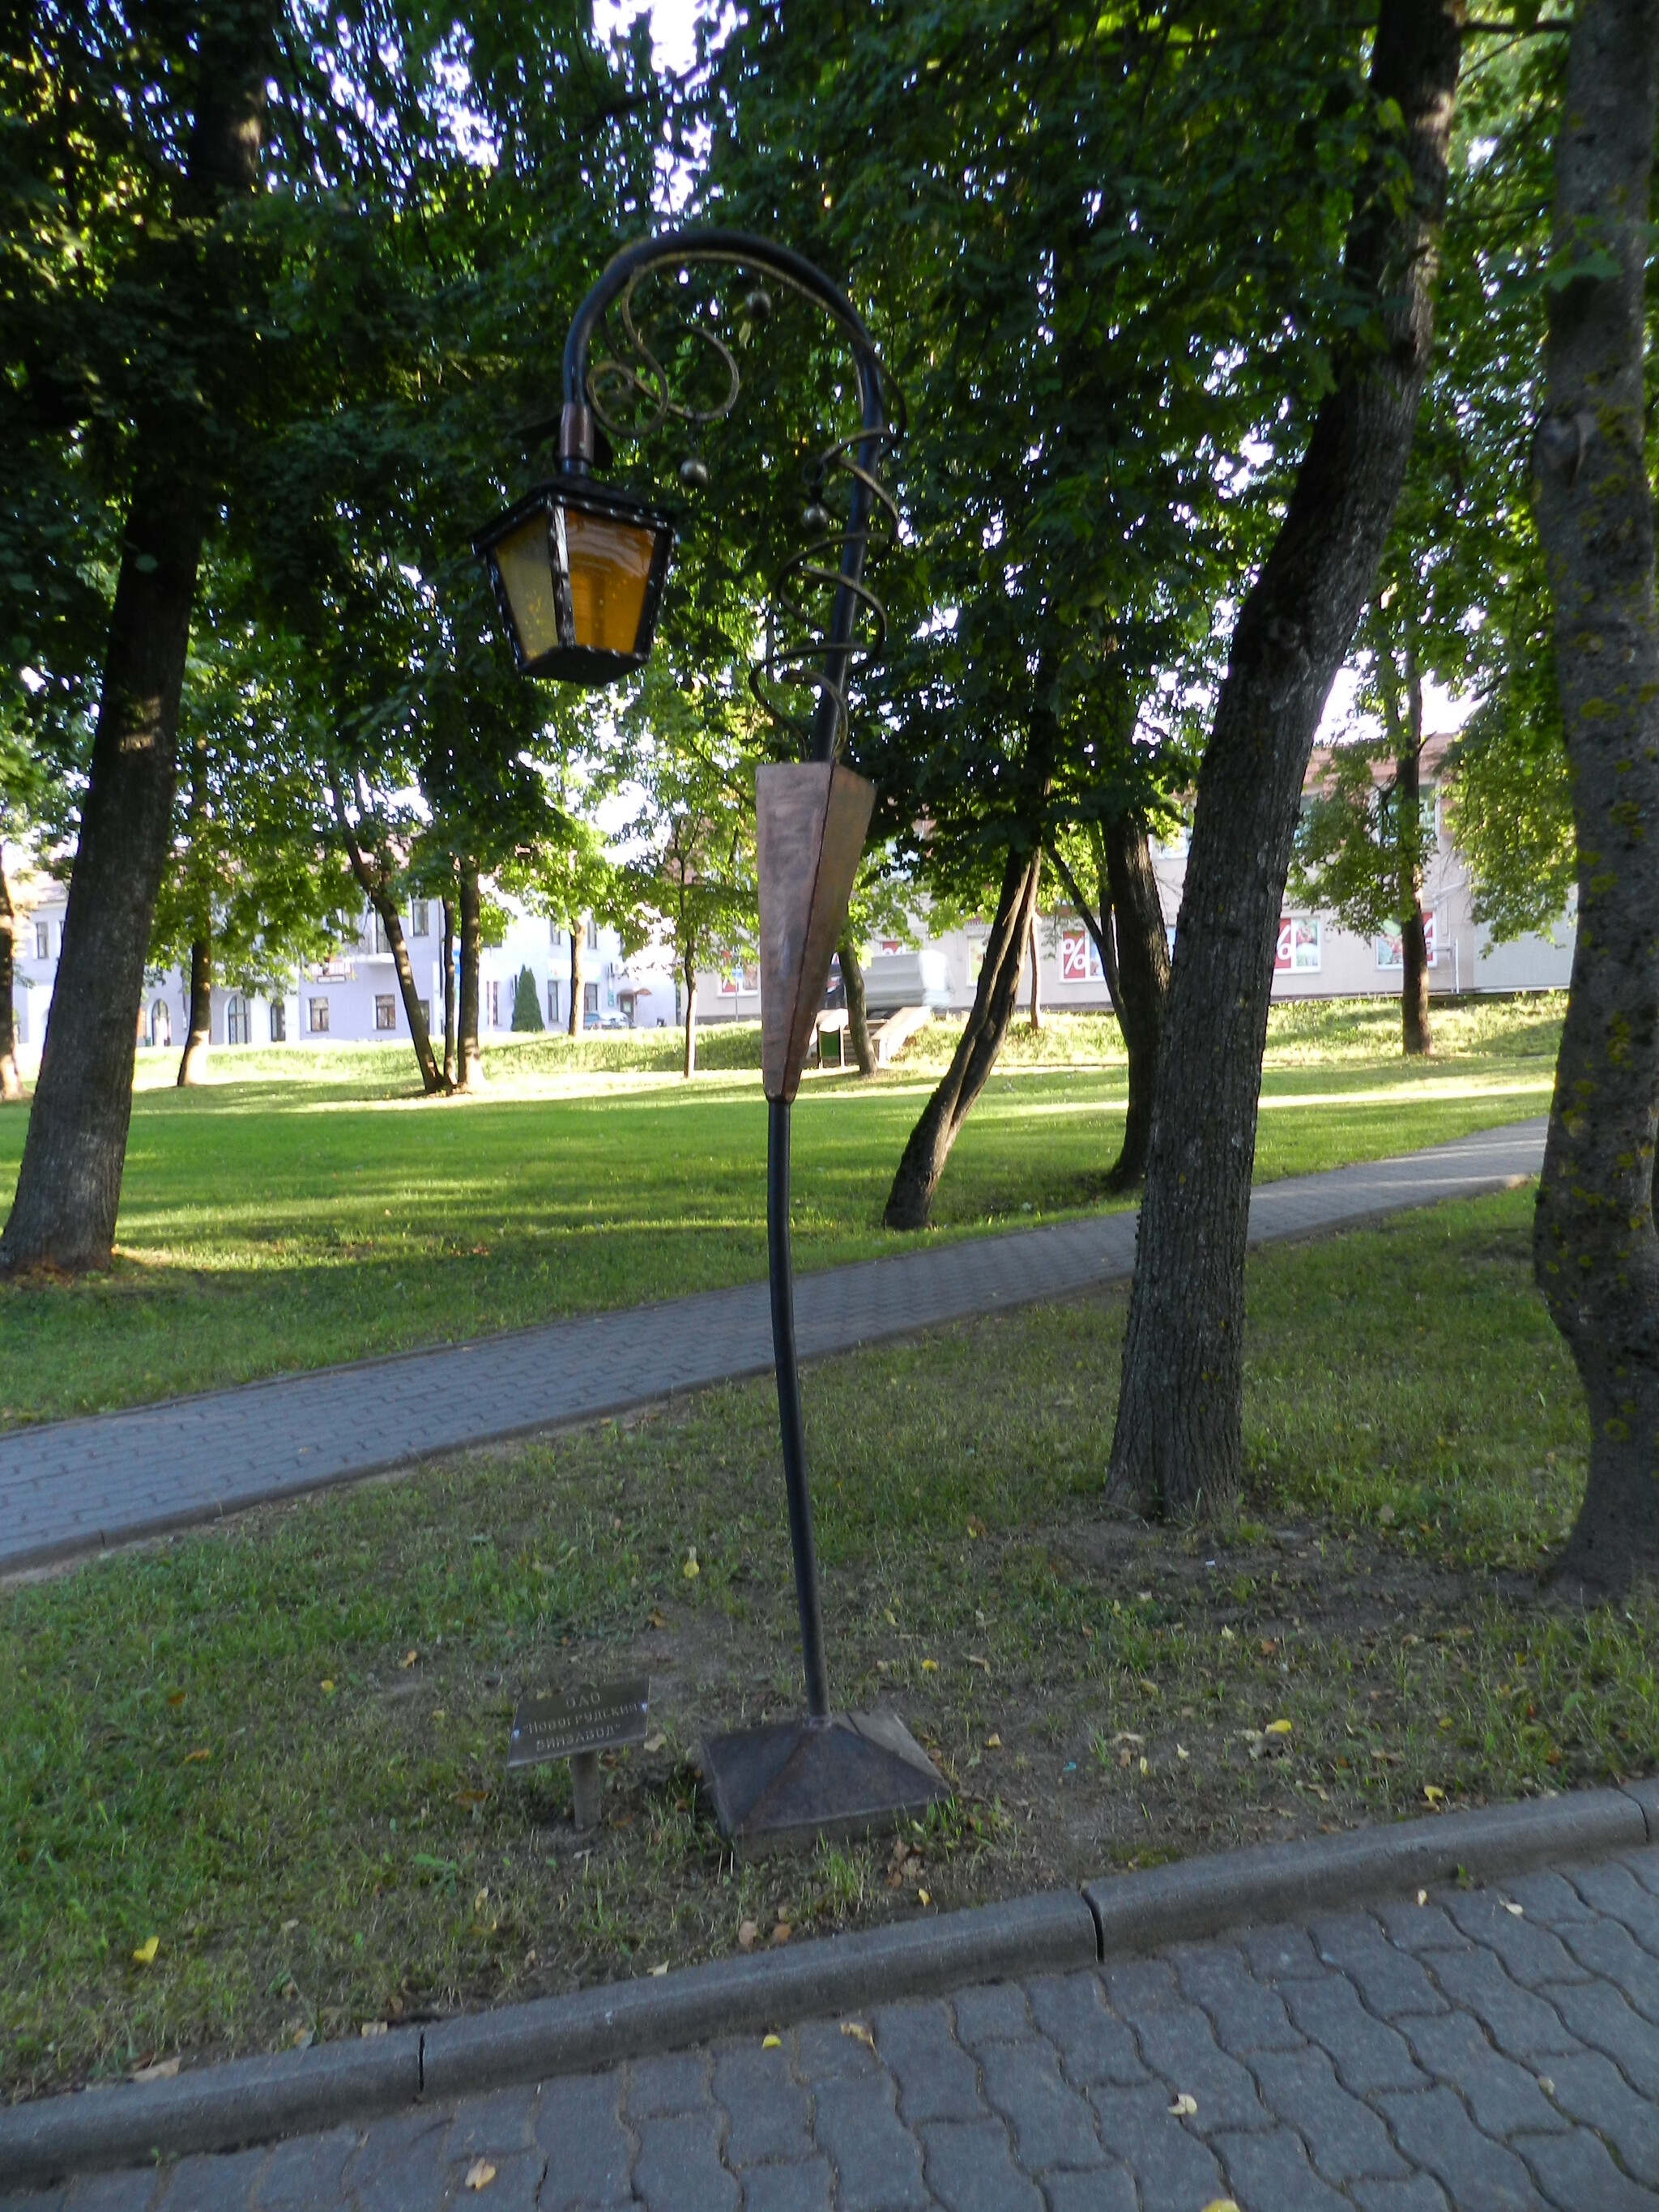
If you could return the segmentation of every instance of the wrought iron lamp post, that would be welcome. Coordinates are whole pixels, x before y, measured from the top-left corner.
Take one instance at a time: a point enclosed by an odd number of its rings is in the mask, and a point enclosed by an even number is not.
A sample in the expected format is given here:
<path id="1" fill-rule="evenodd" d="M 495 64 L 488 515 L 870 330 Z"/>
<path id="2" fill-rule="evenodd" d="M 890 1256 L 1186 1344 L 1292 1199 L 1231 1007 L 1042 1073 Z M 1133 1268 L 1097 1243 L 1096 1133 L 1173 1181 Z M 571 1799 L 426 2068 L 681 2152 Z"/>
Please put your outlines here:
<path id="1" fill-rule="evenodd" d="M 672 541 L 672 520 L 659 506 L 599 485 L 592 475 L 601 447 L 590 362 L 593 337 L 613 306 L 655 385 L 614 362 L 601 366 L 657 403 L 657 422 L 669 411 L 665 378 L 633 323 L 632 290 L 644 275 L 714 262 L 761 274 L 820 307 L 846 339 L 855 368 L 862 428 L 827 457 L 852 477 L 851 506 L 836 568 L 803 563 L 805 575 L 834 590 L 830 623 L 806 678 L 817 688 L 804 761 L 763 765 L 756 775 L 763 1000 L 763 1078 L 769 1106 L 768 1218 L 770 1297 L 781 1443 L 806 1691 L 806 1717 L 707 1738 L 702 1756 L 723 1834 L 750 1847 L 862 1831 L 919 1812 L 949 1794 L 942 1778 L 895 1715 L 831 1712 L 796 1353 L 790 1237 L 790 1112 L 846 912 L 873 799 L 872 787 L 837 760 L 848 715 L 847 685 L 860 610 L 880 610 L 862 579 L 865 554 L 877 506 L 892 507 L 874 471 L 890 428 L 879 362 L 866 328 L 844 294 L 811 263 L 787 249 L 742 232 L 690 228 L 645 240 L 615 257 L 578 308 L 565 345 L 558 477 L 531 492 L 477 536 L 521 671 L 597 685 L 612 682 L 643 665 L 649 654 Z M 767 665 L 803 666 L 799 653 L 777 653 L 769 641 Z M 720 416 L 737 398 L 736 363 L 716 341 L 732 379 Z M 823 509 L 808 510 L 814 528 L 830 529 Z"/>

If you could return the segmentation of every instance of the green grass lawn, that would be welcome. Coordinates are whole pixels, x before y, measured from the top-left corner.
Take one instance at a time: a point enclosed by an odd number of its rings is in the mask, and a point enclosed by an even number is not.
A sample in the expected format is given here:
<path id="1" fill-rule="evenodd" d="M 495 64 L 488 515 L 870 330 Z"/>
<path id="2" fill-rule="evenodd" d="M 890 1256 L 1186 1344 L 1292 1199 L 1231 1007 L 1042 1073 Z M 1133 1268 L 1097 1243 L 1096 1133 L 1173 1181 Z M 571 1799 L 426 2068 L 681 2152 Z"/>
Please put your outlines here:
<path id="1" fill-rule="evenodd" d="M 701 1732 L 799 1707 L 799 1671 L 769 1382 L 731 1385 L 663 1410 L 289 1505 L 0 1592 L 0 2085 L 16 2097 L 155 2062 L 278 2046 L 732 1953 L 739 1945 L 963 1905 L 1191 1851 L 1644 1772 L 1659 1756 L 1653 1598 L 1583 1616 L 1542 1598 L 1534 1577 L 1576 1508 L 1587 1446 L 1579 1391 L 1530 1279 L 1531 1191 L 1521 1190 L 1254 1257 L 1249 1271 L 1246 1503 L 1220 1530 L 1157 1530 L 1101 1512 L 1124 1307 L 1121 1291 L 980 1321 L 814 1365 L 805 1390 L 836 1697 L 901 1711 L 956 1785 L 950 1807 L 909 1835 L 734 1866 L 712 1830 L 695 1762 Z M 504 1775 L 508 1713 L 520 1690 L 640 1669 L 652 1677 L 652 1747 L 609 1761 L 605 1828 L 574 1838 L 564 1767 Z"/>
<path id="2" fill-rule="evenodd" d="M 708 1032 L 696 1082 L 676 1080 L 672 1034 L 514 1040 L 490 1050 L 487 1091 L 466 1101 L 422 1099 L 406 1054 L 374 1050 L 218 1053 L 213 1084 L 184 1093 L 171 1086 L 175 1056 L 141 1054 L 114 1270 L 97 1280 L 0 1287 L 0 1427 L 164 1396 L 763 1276 L 765 1123 L 755 1028 Z M 1382 1002 L 1274 1010 L 1257 1159 L 1259 1180 L 1397 1152 L 1541 1111 L 1547 1107 L 1562 1007 L 1551 999 L 1443 1012 L 1437 1060 L 1407 1066 L 1398 1054 L 1397 1016 Z M 937 1236 L 977 1234 L 1060 1215 L 1093 1203 L 1120 1140 L 1126 1079 L 1115 1023 L 1052 1017 L 1037 1035 L 1019 1024 L 952 1155 L 936 1205 Z M 795 1254 L 802 1271 L 903 1248 L 879 1223 L 893 1169 L 951 1040 L 942 1025 L 923 1034 L 897 1070 L 866 1084 L 841 1077 L 809 1079 L 794 1116 Z M 9 1201 L 27 1117 L 0 1109 L 0 1206 Z"/>

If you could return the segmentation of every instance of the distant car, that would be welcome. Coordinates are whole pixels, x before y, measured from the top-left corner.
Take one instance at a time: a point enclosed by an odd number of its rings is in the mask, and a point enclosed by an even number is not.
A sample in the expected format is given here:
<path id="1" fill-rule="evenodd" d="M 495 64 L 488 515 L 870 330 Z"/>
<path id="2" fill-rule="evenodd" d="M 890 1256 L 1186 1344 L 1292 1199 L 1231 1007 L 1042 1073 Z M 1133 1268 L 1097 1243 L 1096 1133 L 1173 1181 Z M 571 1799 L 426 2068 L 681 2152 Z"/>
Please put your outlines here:
<path id="1" fill-rule="evenodd" d="M 592 1013 L 584 1017 L 584 1028 L 589 1030 L 626 1030 L 630 1026 L 621 1015 L 613 1013 L 602 1014 Z"/>

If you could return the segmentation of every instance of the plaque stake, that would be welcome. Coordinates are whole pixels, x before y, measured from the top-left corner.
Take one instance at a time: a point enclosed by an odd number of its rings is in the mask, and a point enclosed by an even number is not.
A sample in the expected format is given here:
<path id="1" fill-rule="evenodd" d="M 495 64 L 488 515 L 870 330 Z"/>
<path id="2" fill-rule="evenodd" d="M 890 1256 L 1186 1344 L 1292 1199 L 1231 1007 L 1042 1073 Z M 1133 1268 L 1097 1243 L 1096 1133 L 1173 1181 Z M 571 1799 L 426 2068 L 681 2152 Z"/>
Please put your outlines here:
<path id="1" fill-rule="evenodd" d="M 574 1798 L 574 1825 L 578 1832 L 589 1832 L 599 1824 L 602 1773 L 597 1750 L 574 1752 L 568 1759 Z"/>

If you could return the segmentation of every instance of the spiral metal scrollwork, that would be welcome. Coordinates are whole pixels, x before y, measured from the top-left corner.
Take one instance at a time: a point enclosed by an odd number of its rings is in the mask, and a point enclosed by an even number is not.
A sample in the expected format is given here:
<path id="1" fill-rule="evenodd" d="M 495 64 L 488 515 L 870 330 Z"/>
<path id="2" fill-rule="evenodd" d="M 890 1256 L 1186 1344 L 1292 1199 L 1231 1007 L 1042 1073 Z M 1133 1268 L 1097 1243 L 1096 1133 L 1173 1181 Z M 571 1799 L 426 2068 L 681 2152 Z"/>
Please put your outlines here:
<path id="1" fill-rule="evenodd" d="M 835 710 L 833 750 L 848 726 L 851 674 L 878 656 L 888 634 L 885 605 L 863 576 L 864 557 L 894 543 L 900 522 L 898 506 L 877 472 L 877 459 L 903 434 L 903 395 L 893 386 L 899 421 L 862 428 L 823 450 L 805 471 L 809 503 L 805 519 L 811 534 L 774 578 L 767 599 L 764 651 L 749 672 L 750 692 L 775 726 L 799 738 L 811 733 L 816 717 L 787 706 L 779 695 L 810 687 Z M 675 419 L 696 428 L 730 416 L 742 392 L 742 374 L 732 347 L 700 319 L 672 313 L 641 323 L 634 298 L 642 279 L 664 273 L 659 264 L 635 269 L 604 313 L 605 350 L 587 367 L 584 395 L 597 420 L 616 438 L 645 440 Z M 725 389 L 707 406 L 676 397 L 669 369 L 659 355 L 670 349 L 654 334 L 663 326 L 708 349 L 724 373 Z M 866 635 L 840 656 L 830 651 L 831 623 L 817 619 L 808 599 L 823 592 L 852 594 L 854 619 L 867 617 Z M 824 488 L 837 471 L 852 479 L 851 517 L 844 525 L 824 505 Z M 823 302 L 812 288 L 769 265 L 768 278 L 817 306 Z M 681 255 L 678 265 L 739 259 L 730 252 L 689 251 Z M 608 318 L 614 305 L 622 343 L 611 337 Z M 637 403 L 633 419 L 626 417 L 629 401 Z"/>

